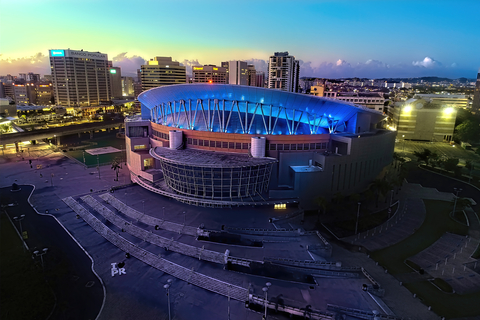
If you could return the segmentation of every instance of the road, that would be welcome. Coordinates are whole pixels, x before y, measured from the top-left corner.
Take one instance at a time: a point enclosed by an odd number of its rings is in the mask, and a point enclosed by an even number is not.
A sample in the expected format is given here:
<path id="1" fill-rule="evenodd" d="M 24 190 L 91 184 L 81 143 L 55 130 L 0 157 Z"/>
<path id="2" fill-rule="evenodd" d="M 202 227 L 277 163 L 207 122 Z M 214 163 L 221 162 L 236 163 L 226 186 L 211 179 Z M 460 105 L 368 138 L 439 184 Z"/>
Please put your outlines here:
<path id="1" fill-rule="evenodd" d="M 50 319 L 70 319 L 74 320 L 95 319 L 99 312 L 103 302 L 104 294 L 102 284 L 92 270 L 92 261 L 58 222 L 51 216 L 38 214 L 29 204 L 27 200 L 33 190 L 32 186 L 22 185 L 20 192 L 10 192 L 11 187 L 0 188 L 0 199 L 2 199 L 2 205 L 7 203 L 17 203 L 19 205 L 5 208 L 12 221 L 14 216 L 26 215 L 21 222 L 23 231 L 27 231 L 28 235 L 26 242 L 31 252 L 48 248 L 48 252 L 43 256 L 45 270 L 56 297 L 56 307 Z M 14 222 L 15 227 L 19 230 L 19 222 Z"/>

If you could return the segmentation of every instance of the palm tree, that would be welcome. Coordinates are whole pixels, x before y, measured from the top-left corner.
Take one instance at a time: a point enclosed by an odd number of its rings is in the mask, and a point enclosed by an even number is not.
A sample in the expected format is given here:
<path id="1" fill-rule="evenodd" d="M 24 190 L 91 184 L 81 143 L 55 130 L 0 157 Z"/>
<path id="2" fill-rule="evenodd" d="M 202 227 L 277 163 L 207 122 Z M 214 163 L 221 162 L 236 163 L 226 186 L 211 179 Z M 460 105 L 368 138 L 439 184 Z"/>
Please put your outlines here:
<path id="1" fill-rule="evenodd" d="M 121 168 L 119 163 L 116 158 L 112 162 L 111 170 L 112 168 L 116 173 L 116 177 L 115 181 L 119 181 L 118 180 L 119 169 Z"/>

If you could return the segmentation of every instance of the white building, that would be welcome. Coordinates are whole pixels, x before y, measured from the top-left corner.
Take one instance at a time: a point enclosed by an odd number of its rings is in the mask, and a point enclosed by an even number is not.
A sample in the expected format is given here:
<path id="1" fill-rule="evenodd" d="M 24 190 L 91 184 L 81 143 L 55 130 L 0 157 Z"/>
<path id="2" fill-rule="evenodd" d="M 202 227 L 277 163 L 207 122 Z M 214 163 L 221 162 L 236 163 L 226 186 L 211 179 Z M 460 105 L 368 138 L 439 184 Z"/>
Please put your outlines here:
<path id="1" fill-rule="evenodd" d="M 248 69 L 247 62 L 243 61 L 229 61 L 228 64 L 228 72 L 229 84 L 246 85 L 248 85 Z"/>
<path id="2" fill-rule="evenodd" d="M 292 92 L 298 92 L 299 72 L 299 61 L 294 58 L 296 57 L 288 55 L 288 52 L 276 52 L 272 57 L 271 55 L 269 59 L 268 70 L 268 88 L 274 89 L 278 89 L 283 91 Z"/>
<path id="3" fill-rule="evenodd" d="M 64 106 L 94 106 L 99 105 L 101 101 L 109 101 L 111 96 L 110 80 L 107 54 L 96 52 L 91 52 L 66 49 L 54 49 L 49 50 L 50 62 L 52 73 L 52 81 L 54 89 L 55 100 L 57 104 Z"/>

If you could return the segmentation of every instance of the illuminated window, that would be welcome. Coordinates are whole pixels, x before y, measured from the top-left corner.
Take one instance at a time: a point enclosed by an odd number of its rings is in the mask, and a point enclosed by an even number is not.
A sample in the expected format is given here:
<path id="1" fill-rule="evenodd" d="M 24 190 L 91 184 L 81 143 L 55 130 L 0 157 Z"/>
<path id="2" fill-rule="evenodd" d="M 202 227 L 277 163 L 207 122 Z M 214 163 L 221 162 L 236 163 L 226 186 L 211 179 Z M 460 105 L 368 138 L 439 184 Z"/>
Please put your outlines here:
<path id="1" fill-rule="evenodd" d="M 134 148 L 134 150 L 146 149 L 146 146 L 144 145 L 135 145 Z"/>
<path id="2" fill-rule="evenodd" d="M 274 209 L 286 209 L 286 204 L 284 203 L 282 204 L 276 204 L 274 205 Z"/>

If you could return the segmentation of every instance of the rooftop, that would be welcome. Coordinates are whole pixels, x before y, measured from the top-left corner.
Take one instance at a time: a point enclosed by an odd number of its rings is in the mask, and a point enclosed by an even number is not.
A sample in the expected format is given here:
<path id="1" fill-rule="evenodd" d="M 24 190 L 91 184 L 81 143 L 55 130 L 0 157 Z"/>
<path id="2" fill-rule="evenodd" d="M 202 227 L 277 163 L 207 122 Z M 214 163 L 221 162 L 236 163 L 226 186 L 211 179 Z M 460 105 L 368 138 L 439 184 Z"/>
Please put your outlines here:
<path id="1" fill-rule="evenodd" d="M 170 163 L 175 163 L 179 164 L 192 165 L 202 167 L 214 167 L 219 168 L 240 167 L 262 165 L 277 162 L 276 159 L 267 157 L 261 158 L 253 158 L 246 154 L 232 153 L 226 153 L 207 151 L 195 149 L 189 149 L 179 150 L 162 147 L 157 147 L 151 150 L 151 155 L 159 159 L 162 159 Z"/>

